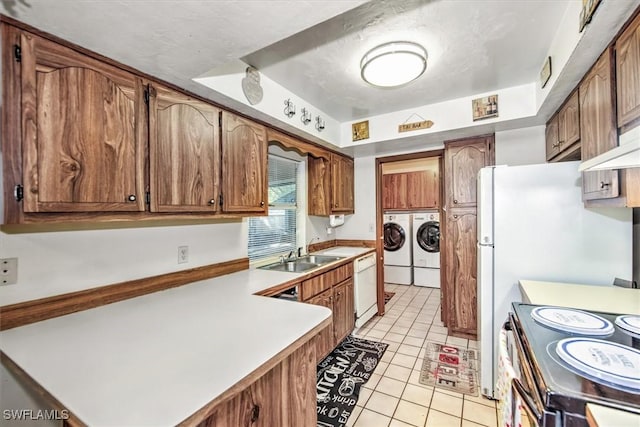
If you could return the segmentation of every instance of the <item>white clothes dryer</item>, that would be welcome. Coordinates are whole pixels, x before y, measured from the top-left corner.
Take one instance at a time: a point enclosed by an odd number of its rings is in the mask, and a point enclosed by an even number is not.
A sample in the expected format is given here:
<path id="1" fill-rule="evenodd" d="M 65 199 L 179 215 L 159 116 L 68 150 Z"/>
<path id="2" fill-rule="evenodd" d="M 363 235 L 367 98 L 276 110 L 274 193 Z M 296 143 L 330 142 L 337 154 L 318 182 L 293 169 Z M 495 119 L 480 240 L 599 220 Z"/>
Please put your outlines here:
<path id="1" fill-rule="evenodd" d="M 384 226 L 384 272 L 385 282 L 397 284 L 411 285 L 413 281 L 412 260 L 412 235 L 411 224 L 412 218 L 411 214 L 384 214 L 383 218 Z"/>
<path id="2" fill-rule="evenodd" d="M 423 213 L 414 213 L 412 223 L 413 233 L 413 268 L 414 284 L 417 286 L 425 286 L 429 287 L 440 288 L 440 224 L 438 212 L 427 212 Z"/>

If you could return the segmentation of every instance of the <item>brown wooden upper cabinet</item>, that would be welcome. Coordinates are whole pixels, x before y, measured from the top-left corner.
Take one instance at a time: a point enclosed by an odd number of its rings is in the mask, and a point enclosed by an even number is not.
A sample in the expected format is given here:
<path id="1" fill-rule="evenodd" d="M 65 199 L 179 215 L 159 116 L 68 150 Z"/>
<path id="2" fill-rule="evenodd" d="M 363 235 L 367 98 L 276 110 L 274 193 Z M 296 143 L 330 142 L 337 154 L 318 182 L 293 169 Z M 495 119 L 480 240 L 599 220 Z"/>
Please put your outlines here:
<path id="1" fill-rule="evenodd" d="M 612 85 L 612 50 L 607 48 L 584 78 L 579 87 L 580 115 L 580 131 L 582 138 L 582 161 L 587 160 L 605 152 L 617 146 L 617 131 L 614 108 L 615 102 L 615 96 Z M 604 171 L 595 171 L 583 172 L 582 192 L 584 201 L 597 199 L 616 198 L 619 194 L 619 170 L 606 170 Z"/>
<path id="2" fill-rule="evenodd" d="M 216 212 L 219 205 L 220 143 L 219 118 L 221 110 L 209 104 L 193 99 L 182 93 L 157 85 L 149 85 L 149 130 L 150 180 L 150 208 L 152 212 Z"/>
<path id="3" fill-rule="evenodd" d="M 480 169 L 485 166 L 493 163 L 491 155 L 493 136 L 481 137 L 451 142 L 447 144 L 445 152 L 445 169 L 446 173 L 445 182 L 445 200 L 447 208 L 452 208 L 475 207 L 477 204 L 477 175 Z"/>
<path id="4" fill-rule="evenodd" d="M 407 177 L 407 173 L 389 173 L 383 175 L 382 179 L 383 203 L 383 209 L 396 209 L 400 210 L 407 209 L 409 205 L 408 200 Z"/>
<path id="5" fill-rule="evenodd" d="M 144 169 L 146 113 L 142 80 L 134 75 L 27 32 L 23 32 L 20 40 L 21 56 L 20 62 L 21 82 L 22 142 L 24 197 L 23 208 L 25 212 L 104 212 L 141 211 L 145 210 Z"/>
<path id="6" fill-rule="evenodd" d="M 331 153 L 331 210 L 335 213 L 354 213 L 354 161 L 350 158 Z"/>
<path id="7" fill-rule="evenodd" d="M 396 210 L 436 208 L 439 207 L 439 195 L 440 191 L 439 184 L 439 176 L 438 172 L 431 170 L 420 171 L 393 173 L 383 175 L 383 209 Z"/>
<path id="8" fill-rule="evenodd" d="M 354 212 L 354 165 L 352 159 L 335 153 L 327 153 L 326 157 L 308 157 L 308 214 L 316 216 L 328 216 L 334 214 L 349 214 Z"/>
<path id="9" fill-rule="evenodd" d="M 268 187 L 267 166 L 268 146 L 265 127 L 223 110 L 222 115 L 222 208 L 223 212 L 236 212 L 267 213 L 268 207 Z"/>
<path id="10" fill-rule="evenodd" d="M 579 160 L 581 147 L 580 142 L 580 127 L 579 94 L 576 90 L 567 100 L 560 110 L 551 119 L 547 124 L 545 135 L 546 137 L 546 157 L 548 161 Z"/>
<path id="11" fill-rule="evenodd" d="M 638 14 L 632 22 L 616 41 L 615 45 L 616 63 L 617 101 L 617 125 L 620 129 L 628 125 L 636 126 L 640 124 L 637 120 L 640 118 L 640 14 Z"/>

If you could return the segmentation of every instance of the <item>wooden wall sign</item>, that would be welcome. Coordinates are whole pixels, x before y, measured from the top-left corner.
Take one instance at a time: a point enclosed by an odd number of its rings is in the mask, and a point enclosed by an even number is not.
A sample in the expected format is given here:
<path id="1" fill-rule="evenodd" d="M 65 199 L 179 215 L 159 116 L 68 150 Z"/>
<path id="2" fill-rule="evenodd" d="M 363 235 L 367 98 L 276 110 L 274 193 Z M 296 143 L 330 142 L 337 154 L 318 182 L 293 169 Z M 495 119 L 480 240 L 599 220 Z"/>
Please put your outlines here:
<path id="1" fill-rule="evenodd" d="M 352 141 L 356 141 L 369 138 L 369 124 L 368 120 L 352 124 Z"/>
<path id="2" fill-rule="evenodd" d="M 427 129 L 433 126 L 434 123 L 430 120 L 424 120 L 422 121 L 410 123 L 406 123 L 398 125 L 398 131 L 399 133 L 412 131 L 422 129 Z"/>

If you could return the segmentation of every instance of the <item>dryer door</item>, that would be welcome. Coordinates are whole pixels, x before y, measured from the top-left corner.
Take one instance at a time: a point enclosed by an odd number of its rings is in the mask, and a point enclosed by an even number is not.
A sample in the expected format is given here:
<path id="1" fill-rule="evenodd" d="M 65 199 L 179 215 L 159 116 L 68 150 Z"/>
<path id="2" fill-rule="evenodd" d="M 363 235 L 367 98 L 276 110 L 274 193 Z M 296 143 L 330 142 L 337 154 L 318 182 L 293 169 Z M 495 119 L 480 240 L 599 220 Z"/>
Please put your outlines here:
<path id="1" fill-rule="evenodd" d="M 402 248 L 406 241 L 406 234 L 404 228 L 400 225 L 396 223 L 390 222 L 384 224 L 384 250 L 388 251 L 393 252 L 397 251 Z"/>
<path id="2" fill-rule="evenodd" d="M 429 221 L 422 224 L 419 228 L 416 234 L 417 244 L 424 250 L 431 253 L 436 253 L 441 251 L 439 246 L 440 240 L 440 223 L 436 221 Z"/>

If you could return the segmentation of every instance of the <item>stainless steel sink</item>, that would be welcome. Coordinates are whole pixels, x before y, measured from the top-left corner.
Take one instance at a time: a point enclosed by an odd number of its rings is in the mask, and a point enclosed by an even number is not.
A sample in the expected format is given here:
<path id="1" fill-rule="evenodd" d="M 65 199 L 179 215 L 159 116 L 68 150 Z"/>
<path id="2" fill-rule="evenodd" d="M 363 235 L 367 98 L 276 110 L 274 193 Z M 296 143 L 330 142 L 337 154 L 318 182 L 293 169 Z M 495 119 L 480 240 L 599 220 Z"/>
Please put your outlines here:
<path id="1" fill-rule="evenodd" d="M 297 260 L 293 261 L 287 261 L 283 263 L 278 262 L 278 263 L 268 265 L 260 268 L 271 270 L 289 272 L 302 272 L 310 270 L 318 267 L 319 265 L 314 263 L 304 262 Z"/>
<path id="2" fill-rule="evenodd" d="M 336 261 L 342 259 L 343 257 L 338 256 L 316 255 L 308 255 L 297 259 L 298 261 L 307 262 L 321 265 Z"/>
<path id="3" fill-rule="evenodd" d="M 308 255 L 292 260 L 288 260 L 267 265 L 258 268 L 278 271 L 291 272 L 304 272 L 321 266 L 345 258 L 338 256 L 316 255 Z"/>

